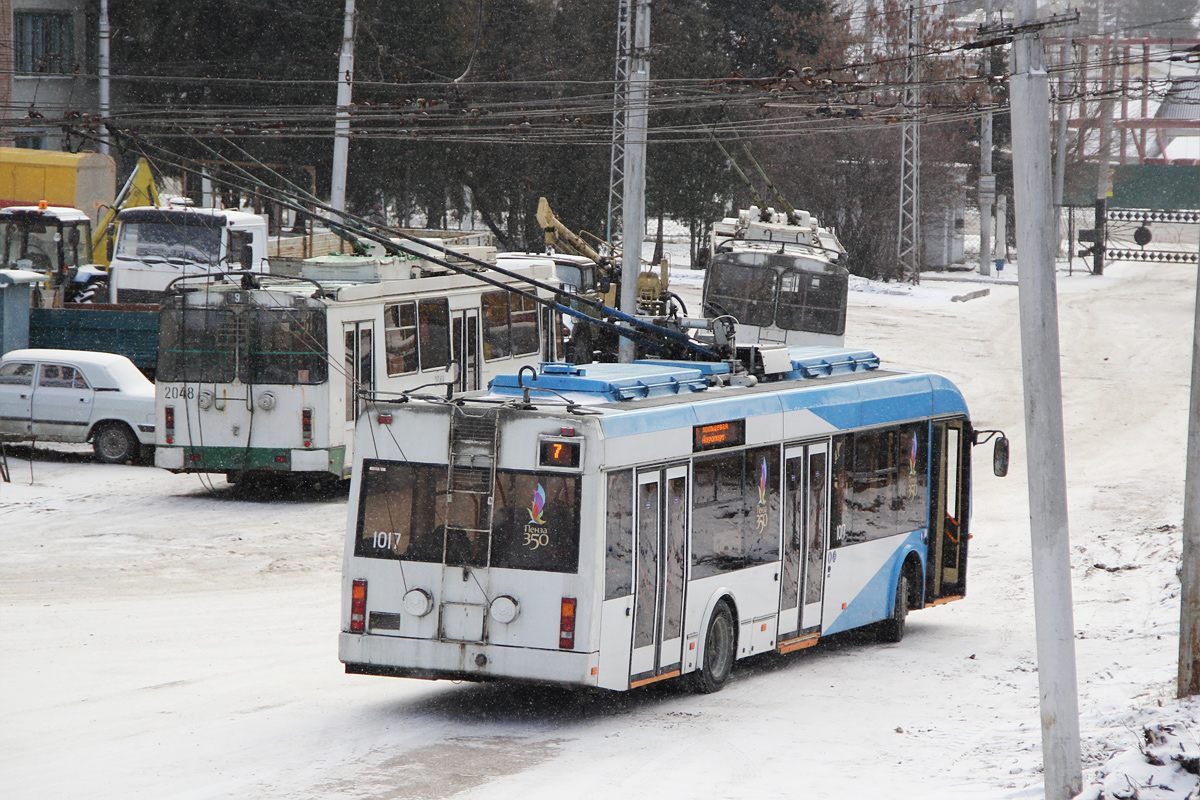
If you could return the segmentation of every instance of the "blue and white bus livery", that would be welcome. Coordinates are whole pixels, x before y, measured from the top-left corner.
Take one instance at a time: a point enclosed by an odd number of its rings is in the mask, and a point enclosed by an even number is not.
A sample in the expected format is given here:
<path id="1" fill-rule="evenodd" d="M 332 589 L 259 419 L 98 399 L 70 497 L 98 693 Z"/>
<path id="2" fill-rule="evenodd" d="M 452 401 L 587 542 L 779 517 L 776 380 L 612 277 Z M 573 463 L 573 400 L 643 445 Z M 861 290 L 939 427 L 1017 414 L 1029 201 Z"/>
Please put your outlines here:
<path id="1" fill-rule="evenodd" d="M 973 431 L 963 397 L 950 381 L 936 374 L 883 369 L 871 352 L 825 347 L 792 347 L 786 371 L 761 382 L 731 372 L 730 364 L 659 361 L 578 366 L 549 364 L 494 378 L 488 393 L 447 400 L 433 397 L 375 401 L 359 419 L 344 562 L 340 657 L 349 673 L 472 680 L 524 679 L 624 690 L 684 675 L 701 691 L 714 691 L 726 683 L 735 660 L 766 652 L 797 650 L 836 632 L 873 625 L 885 640 L 899 641 L 908 611 L 959 599 L 966 594 Z"/>

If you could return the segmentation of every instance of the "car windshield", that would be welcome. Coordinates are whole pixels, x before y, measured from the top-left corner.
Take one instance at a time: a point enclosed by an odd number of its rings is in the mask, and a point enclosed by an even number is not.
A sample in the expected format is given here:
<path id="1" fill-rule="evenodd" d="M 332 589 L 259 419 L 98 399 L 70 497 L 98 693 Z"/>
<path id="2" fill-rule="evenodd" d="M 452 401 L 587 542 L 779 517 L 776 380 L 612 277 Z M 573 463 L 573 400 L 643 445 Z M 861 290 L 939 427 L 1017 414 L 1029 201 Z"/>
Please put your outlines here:
<path id="1" fill-rule="evenodd" d="M 200 263 L 216 264 L 220 256 L 220 241 L 221 229 L 207 226 L 166 222 L 123 222 L 115 252 L 117 256 L 134 260 L 177 259 Z"/>

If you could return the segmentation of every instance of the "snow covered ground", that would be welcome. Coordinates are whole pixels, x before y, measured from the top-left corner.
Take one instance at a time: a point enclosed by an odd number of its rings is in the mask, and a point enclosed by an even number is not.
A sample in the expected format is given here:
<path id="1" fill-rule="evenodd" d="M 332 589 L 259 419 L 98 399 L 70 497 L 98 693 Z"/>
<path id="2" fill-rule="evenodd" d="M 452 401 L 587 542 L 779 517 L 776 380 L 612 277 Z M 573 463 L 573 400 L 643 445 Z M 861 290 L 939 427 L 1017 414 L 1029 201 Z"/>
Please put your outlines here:
<path id="1" fill-rule="evenodd" d="M 986 298 L 952 302 L 981 284 L 926 280 L 918 288 L 856 283 L 850 302 L 847 343 L 874 349 L 886 363 L 939 369 L 963 388 L 978 426 L 1005 428 L 1013 443 L 1013 472 L 1003 480 L 990 475 L 990 447 L 976 454 L 972 556 L 967 600 L 914 613 L 898 646 L 833 636 L 812 650 L 744 661 L 722 693 L 697 697 L 667 682 L 624 694 L 346 676 L 336 656 L 345 497 L 290 492 L 263 499 L 234 487 L 144 467 L 91 464 L 86 448 L 10 449 L 13 483 L 0 485 L 0 796 L 15 798 L 451 798 L 490 800 L 557 798 L 1042 798 L 1016 286 L 993 282 Z M 1100 277 L 1062 274 L 1059 283 L 1081 723 L 1087 783 L 1117 753 L 1105 782 L 1110 791 L 1142 783 L 1187 784 L 1179 773 L 1154 775 L 1138 752 L 1143 725 L 1174 722 L 1196 729 L 1200 705 L 1173 699 L 1178 623 L 1178 559 L 1196 270 L 1186 266 L 1117 264 Z"/>

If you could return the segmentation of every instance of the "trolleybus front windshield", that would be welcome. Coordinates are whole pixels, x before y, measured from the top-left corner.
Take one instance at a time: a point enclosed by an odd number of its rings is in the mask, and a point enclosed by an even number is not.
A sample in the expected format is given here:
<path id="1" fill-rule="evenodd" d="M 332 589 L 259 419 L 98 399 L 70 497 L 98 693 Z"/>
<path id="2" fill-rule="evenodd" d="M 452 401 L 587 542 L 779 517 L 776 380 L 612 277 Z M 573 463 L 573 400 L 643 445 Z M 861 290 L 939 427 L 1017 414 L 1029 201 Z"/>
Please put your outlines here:
<path id="1" fill-rule="evenodd" d="M 820 264 L 797 256 L 760 253 L 718 253 L 710 267 L 706 300 L 715 310 L 733 315 L 741 324 L 838 335 L 844 334 L 846 298 L 848 280 L 845 275 L 806 268 L 807 264 Z"/>
<path id="2" fill-rule="evenodd" d="M 231 308 L 179 307 L 165 304 L 160 314 L 158 380 L 227 383 L 237 379 L 247 383 L 297 384 L 321 384 L 327 380 L 327 359 L 325 355 L 326 327 L 325 315 L 322 309 L 307 309 L 251 307 L 235 310 Z"/>
<path id="3" fill-rule="evenodd" d="M 490 529 L 486 524 L 486 501 L 481 495 L 459 492 L 448 496 L 446 465 L 419 464 L 366 459 L 363 464 L 355 553 L 359 557 L 572 573 L 578 571 L 580 477 L 575 475 L 497 470 Z"/>

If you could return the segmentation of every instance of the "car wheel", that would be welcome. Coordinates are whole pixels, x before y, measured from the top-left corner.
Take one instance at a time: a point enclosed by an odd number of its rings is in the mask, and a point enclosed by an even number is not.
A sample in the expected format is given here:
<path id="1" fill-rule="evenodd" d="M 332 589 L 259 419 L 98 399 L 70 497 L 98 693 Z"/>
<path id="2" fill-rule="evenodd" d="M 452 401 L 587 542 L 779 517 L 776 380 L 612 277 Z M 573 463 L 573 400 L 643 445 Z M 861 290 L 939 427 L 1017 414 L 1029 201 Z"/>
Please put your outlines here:
<path id="1" fill-rule="evenodd" d="M 140 443 L 127 425 L 117 422 L 106 422 L 97 427 L 93 435 L 93 447 L 96 458 L 103 463 L 116 464 L 123 464 L 134 461 L 138 457 L 140 450 Z"/>
<path id="2" fill-rule="evenodd" d="M 726 601 L 720 601 L 717 605 L 709 622 L 702 653 L 703 662 L 692 675 L 693 689 L 699 693 L 712 693 L 721 689 L 727 681 L 731 673 L 735 656 L 736 632 L 731 609 Z"/>
<path id="3" fill-rule="evenodd" d="M 899 643 L 903 638 L 905 630 L 905 623 L 908 610 L 908 576 L 903 572 L 897 582 L 896 593 L 893 612 L 889 618 L 879 623 L 879 641 L 893 643 Z"/>

